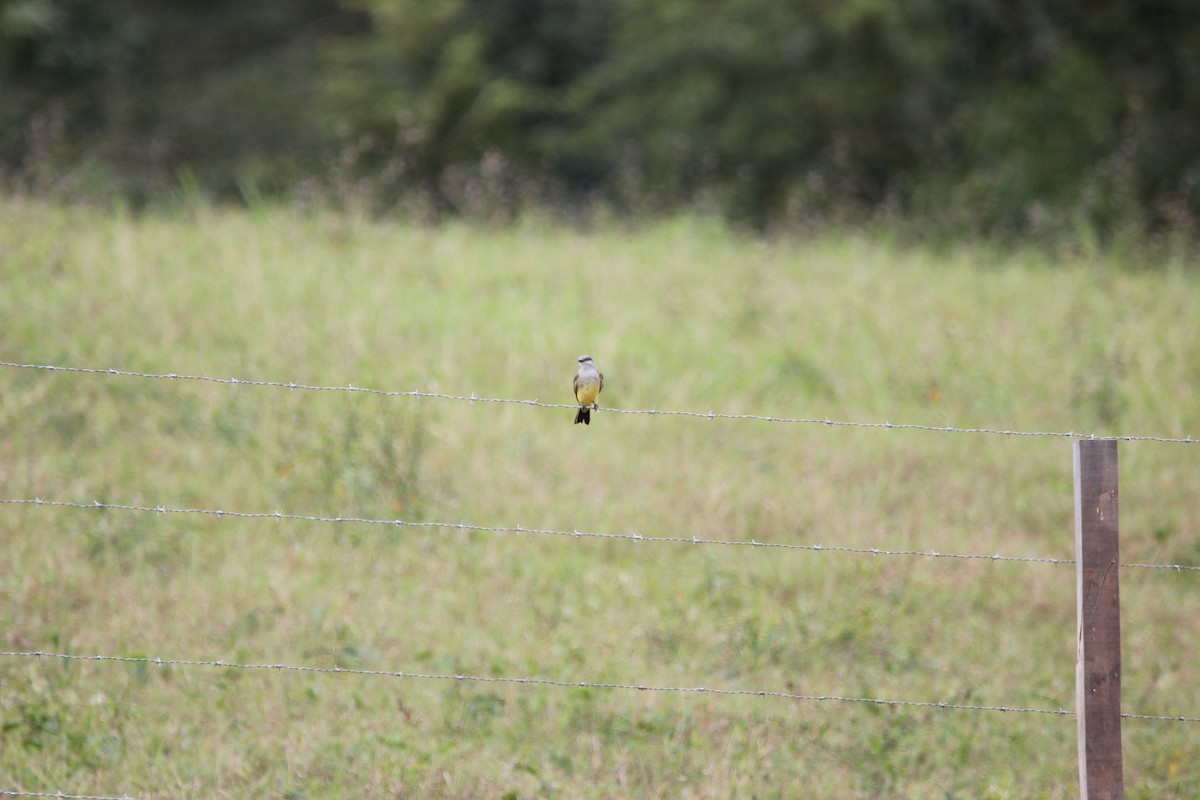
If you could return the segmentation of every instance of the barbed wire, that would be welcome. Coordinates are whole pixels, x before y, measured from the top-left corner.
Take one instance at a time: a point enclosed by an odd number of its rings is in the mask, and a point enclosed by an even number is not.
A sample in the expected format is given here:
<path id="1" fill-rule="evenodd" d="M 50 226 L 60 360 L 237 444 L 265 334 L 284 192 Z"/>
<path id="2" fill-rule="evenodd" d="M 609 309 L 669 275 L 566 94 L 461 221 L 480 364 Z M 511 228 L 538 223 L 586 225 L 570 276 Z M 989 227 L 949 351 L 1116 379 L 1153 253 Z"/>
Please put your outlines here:
<path id="1" fill-rule="evenodd" d="M 1034 437 L 1053 437 L 1077 439 L 1108 439 L 1122 441 L 1144 441 L 1165 443 L 1200 444 L 1200 439 L 1189 437 L 1170 437 L 1139 435 L 1105 435 L 1071 432 L 1015 430 L 977 427 L 973 428 L 886 422 L 862 422 L 825 419 L 770 416 L 677 410 L 604 408 L 604 412 L 620 414 L 676 416 L 714 420 L 752 420 L 773 423 L 808 424 L 832 427 L 874 428 L 889 430 L 912 430 L 929 432 Z M 422 391 L 384 390 L 366 387 L 317 385 L 271 380 L 229 378 L 173 373 L 151 373 L 111 369 L 89 368 L 10 362 L 0 362 L 0 367 L 60 372 L 94 374 L 159 380 L 194 381 L 240 386 L 270 387 L 305 391 L 361 393 L 392 397 L 428 398 L 477 403 L 514 404 L 553 409 L 576 409 L 576 404 L 547 403 L 527 399 L 486 397 Z"/>
<path id="2" fill-rule="evenodd" d="M 460 674 L 415 673 L 399 671 L 336 667 L 322 667 L 284 664 L 249 664 L 207 660 L 171 659 L 123 656 L 66 654 L 40 651 L 0 651 L 0 657 L 48 658 L 84 661 L 115 662 L 162 666 L 210 667 L 217 668 L 367 676 L 477 683 L 492 683 L 546 686 L 561 688 L 579 688 L 752 697 L 766 697 L 789 700 L 823 702 L 846 702 L 872 705 L 914 707 L 944 710 L 986 711 L 1073 716 L 1075 712 L 1070 710 L 974 705 L 940 702 L 879 699 L 829 695 L 813 695 L 769 690 L 729 689 L 682 686 L 658 686 L 609 682 L 572 681 L 527 677 L 483 676 Z"/>
<path id="3" fill-rule="evenodd" d="M 921 557 L 1020 563 L 1075 564 L 1075 559 L 1025 556 L 949 553 L 914 550 L 896 550 L 817 544 L 801 544 L 675 536 L 662 536 L 532 528 L 524 526 L 495 526 L 469 525 L 464 522 L 416 521 L 346 516 L 329 517 L 275 512 L 244 512 L 215 509 L 166 507 L 108 503 L 97 500 L 89 503 L 70 502 L 32 498 L 0 498 L 0 505 L 27 505 L 89 510 L 111 510 L 138 513 L 207 515 L 222 518 L 313 522 L 327 524 L 357 524 L 399 527 L 434 528 L 479 532 L 516 533 L 573 538 L 594 538 L 641 542 L 784 549 L 817 552 L 832 552 L 879 556 Z M 1200 566 L 1173 564 L 1126 564 L 1121 567 L 1186 571 L 1200 571 Z"/>
<path id="4" fill-rule="evenodd" d="M 165 659 L 140 656 L 83 655 L 36 651 L 0 651 L 0 657 L 45 658 L 78 661 L 129 663 L 159 666 L 207 667 L 224 669 L 274 671 L 322 674 L 341 674 L 374 677 L 479 683 L 517 684 L 563 688 L 582 688 L 749 697 L 765 697 L 789 700 L 819 702 L 844 702 L 879 706 L 908 707 L 943 710 L 981 711 L 1074 716 L 1076 711 L 1061 708 L 1055 709 L 978 705 L 931 701 L 898 700 L 830 695 L 804 694 L 771 690 L 731 689 L 683 686 L 659 686 L 610 682 L 572 681 L 527 677 L 483 676 L 463 674 L 418 673 L 401 671 L 338 667 L 324 667 L 284 664 L 264 664 L 236 663 L 219 660 Z M 1200 722 L 1200 717 L 1135 714 L 1121 714 L 1126 718 L 1159 721 Z"/>
<path id="5" fill-rule="evenodd" d="M 575 681 L 525 677 L 476 676 L 278 664 L 243 664 L 220 661 L 96 655 L 88 656 L 37 651 L 4 651 L 0 657 L 48 658 L 157 665 L 281 671 L 468 682 L 755 697 L 817 702 L 846 702 L 882 706 L 1074 716 L 1074 710 L 1046 709 L 824 695 L 812 695 L 766 690 L 748 690 Z M 165 514 L 199 514 L 224 518 L 267 519 L 454 529 L 476 531 L 726 546 L 742 546 L 879 555 L 1061 564 L 1075 564 L 1075 559 L 946 553 L 922 551 L 710 539 L 696 537 L 654 536 L 529 528 L 522 526 L 484 526 L 432 521 L 421 522 L 353 517 L 326 517 L 294 514 L 241 512 L 213 509 L 154 507 L 96 502 L 85 503 L 32 499 L 0 499 L 0 503 Z M 230 378 L 171 373 L 166 374 L 8 362 L 0 362 L 1 367 L 167 380 L 192 381 L 310 391 L 362 393 L 382 396 L 428 398 L 454 401 L 525 405 L 553 409 L 574 409 L 574 404 L 545 403 L 526 399 L 485 397 L 434 392 L 382 390 L 367 387 L 310 385 L 294 382 Z M 1104 439 L 1189 444 L 1200 443 L 1197 438 L 1132 435 L 1103 436 L 1071 432 L 1010 430 L 880 422 L 863 422 L 677 410 L 607 408 L 610 413 L 676 416 L 714 420 L 754 420 L 763 422 L 1011 436 Z M 135 800 L 129 796 L 86 795 L 0 789 L 0 796 L 60 798 L 64 800 Z M 1200 717 L 1121 713 L 1122 718 L 1157 721 L 1200 722 Z M 1184 571 L 1200 569 L 1191 565 L 1123 563 L 1122 567 Z"/>

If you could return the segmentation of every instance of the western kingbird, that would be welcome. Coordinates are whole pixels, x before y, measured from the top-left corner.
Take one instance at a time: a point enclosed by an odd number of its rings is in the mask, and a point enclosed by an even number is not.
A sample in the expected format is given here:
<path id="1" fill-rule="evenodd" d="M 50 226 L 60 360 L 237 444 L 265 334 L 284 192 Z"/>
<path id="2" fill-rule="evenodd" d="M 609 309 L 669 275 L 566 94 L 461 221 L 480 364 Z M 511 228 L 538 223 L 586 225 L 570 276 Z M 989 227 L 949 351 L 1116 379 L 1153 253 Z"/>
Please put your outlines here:
<path id="1" fill-rule="evenodd" d="M 580 365 L 579 370 L 573 381 L 573 390 L 580 406 L 575 419 L 575 424 L 583 423 L 590 426 L 590 411 L 594 408 L 598 409 L 596 402 L 598 396 L 603 386 L 603 375 L 596 368 L 590 355 L 582 355 L 577 359 Z"/>

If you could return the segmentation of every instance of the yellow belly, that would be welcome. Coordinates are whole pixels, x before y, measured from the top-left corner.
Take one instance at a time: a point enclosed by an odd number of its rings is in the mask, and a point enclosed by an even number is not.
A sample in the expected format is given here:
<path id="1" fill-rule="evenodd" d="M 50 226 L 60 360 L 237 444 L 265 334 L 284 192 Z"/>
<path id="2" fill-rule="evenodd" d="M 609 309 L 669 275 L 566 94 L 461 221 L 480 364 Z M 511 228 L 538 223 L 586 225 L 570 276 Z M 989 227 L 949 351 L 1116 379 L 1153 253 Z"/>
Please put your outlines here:
<path id="1" fill-rule="evenodd" d="M 599 393 L 599 382 L 589 384 L 582 384 L 577 388 L 576 393 L 577 400 L 581 405 L 588 406 L 592 405 L 596 400 Z"/>

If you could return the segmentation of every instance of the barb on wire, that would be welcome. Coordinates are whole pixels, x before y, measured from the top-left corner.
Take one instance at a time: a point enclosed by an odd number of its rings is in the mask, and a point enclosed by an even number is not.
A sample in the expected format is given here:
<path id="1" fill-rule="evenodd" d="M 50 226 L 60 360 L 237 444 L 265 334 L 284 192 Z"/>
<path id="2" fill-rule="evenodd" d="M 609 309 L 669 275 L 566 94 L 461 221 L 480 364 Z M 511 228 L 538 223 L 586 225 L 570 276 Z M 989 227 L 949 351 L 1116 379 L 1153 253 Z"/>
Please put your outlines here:
<path id="1" fill-rule="evenodd" d="M 831 695 L 811 695 L 769 690 L 746 690 L 683 686 L 658 686 L 609 682 L 573 681 L 528 677 L 483 676 L 460 674 L 419 673 L 355 668 L 323 667 L 282 664 L 248 664 L 207 660 L 173 659 L 122 656 L 66 654 L 40 651 L 0 651 L 0 657 L 65 659 L 79 661 L 112 662 L 165 666 L 207 667 L 229 669 L 351 675 L 460 682 L 514 684 L 571 688 L 607 689 L 653 692 L 772 698 L 801 701 L 826 702 L 846 702 L 882 706 L 897 706 L 947 710 L 986 711 L 1072 716 L 1076 712 L 1069 710 L 975 705 L 941 702 L 877 699 Z"/>
<path id="2" fill-rule="evenodd" d="M 106 503 L 98 500 L 88 503 L 69 502 L 34 498 L 0 498 L 0 505 L 27 505 L 88 510 L 111 510 L 138 513 L 169 514 L 193 514 L 236 519 L 267 519 L 335 524 L 359 524 L 397 527 L 438 528 L 480 532 L 515 533 L 572 538 L 594 538 L 656 543 L 668 543 L 845 553 L 876 556 L 898 556 L 1027 563 L 1074 564 L 1075 559 L 1028 556 L 1006 556 L 998 554 L 977 554 L 945 553 L 934 550 L 893 550 L 818 544 L 801 544 L 719 539 L 679 536 L 662 536 L 532 528 L 524 526 L 493 526 L 473 525 L 460 522 L 416 521 L 346 516 L 329 517 L 275 512 L 244 512 L 215 509 L 184 508 Z M 1173 564 L 1147 564 L 1135 563 L 1119 565 L 1123 567 L 1185 571 L 1200 571 L 1200 566 Z"/>
<path id="3" fill-rule="evenodd" d="M 676 410 L 604 408 L 607 413 L 690 417 L 711 420 L 754 420 L 763 422 L 820 425 L 832 427 L 876 428 L 888 430 L 910 430 L 949 433 L 1036 437 L 1054 437 L 1078 439 L 1112 439 L 1122 441 L 1147 441 L 1165 443 L 1200 444 L 1200 439 L 1189 437 L 1169 437 L 1138 435 L 1110 436 L 1073 432 L 1011 430 L 979 427 L 975 428 L 884 422 L 861 422 L 811 418 L 801 418 Z M 515 404 L 554 409 L 576 409 L 578 405 L 539 402 L 535 400 L 484 397 L 420 391 L 396 391 L 352 386 L 313 385 L 272 380 L 228 378 L 172 373 L 151 373 L 112 369 L 86 368 L 12 362 L 0 362 L 0 367 L 74 373 L 80 373 L 167 380 L 208 382 L 220 384 L 283 388 L 293 390 L 363 393 L 383 396 L 429 398 L 480 403 Z"/>

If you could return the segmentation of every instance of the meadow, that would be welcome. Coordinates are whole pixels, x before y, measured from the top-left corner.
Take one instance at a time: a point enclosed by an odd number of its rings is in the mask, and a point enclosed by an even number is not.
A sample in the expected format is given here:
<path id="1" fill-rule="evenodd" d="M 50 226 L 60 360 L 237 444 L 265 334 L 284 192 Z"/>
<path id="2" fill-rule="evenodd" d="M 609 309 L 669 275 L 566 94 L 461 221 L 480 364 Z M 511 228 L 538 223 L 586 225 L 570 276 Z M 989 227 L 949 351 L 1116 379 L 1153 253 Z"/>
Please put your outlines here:
<path id="1" fill-rule="evenodd" d="M 1072 711 L 1075 702 L 1075 576 L 1074 565 L 651 541 L 655 537 L 1073 559 L 1072 440 L 600 411 L 579 427 L 566 407 L 25 369 L 0 366 L 0 498 L 636 535 L 643 539 L 0 503 L 0 650 L 458 676 L 707 689 Z M 1200 435 L 1200 270 L 1188 263 L 1130 263 L 1092 248 L 1063 253 L 950 244 L 920 245 L 865 228 L 753 237 L 700 217 L 571 226 L 534 216 L 509 225 L 419 222 L 269 206 L 234 211 L 196 203 L 147 214 L 0 199 L 0 361 L 569 404 L 576 357 L 589 352 L 606 376 L 601 407 L 1088 434 L 1181 437 Z M 1075 716 L 823 700 L 333 672 L 27 657 L 0 655 L 0 790 L 131 797 L 722 798 L 1077 798 Z M 1134 714 L 1200 716 L 1200 571 L 1122 569 L 1124 711 Z M 1200 566 L 1200 445 L 1129 441 L 1120 446 L 1122 562 Z M 1127 797 L 1200 798 L 1200 723 L 1125 719 Z"/>

